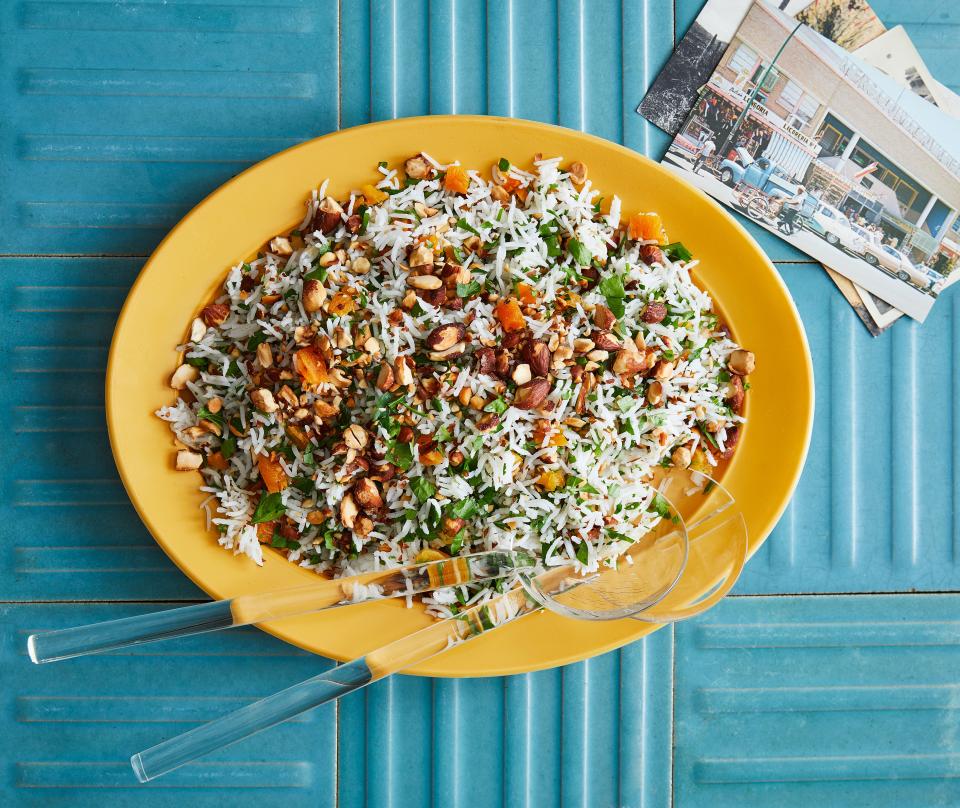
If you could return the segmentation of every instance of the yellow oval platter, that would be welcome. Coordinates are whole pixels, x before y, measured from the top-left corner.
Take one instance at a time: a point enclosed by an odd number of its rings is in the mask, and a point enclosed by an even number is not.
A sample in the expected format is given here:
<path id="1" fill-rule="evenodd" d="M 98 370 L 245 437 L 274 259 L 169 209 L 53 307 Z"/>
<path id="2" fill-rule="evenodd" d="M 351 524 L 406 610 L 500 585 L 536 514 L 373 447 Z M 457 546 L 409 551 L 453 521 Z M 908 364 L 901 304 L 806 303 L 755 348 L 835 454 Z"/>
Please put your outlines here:
<path id="1" fill-rule="evenodd" d="M 620 195 L 624 212 L 658 210 L 671 240 L 682 240 L 700 262 L 694 277 L 713 297 L 739 343 L 756 352 L 757 370 L 752 376 L 747 425 L 723 481 L 742 509 L 749 533 L 751 555 L 761 545 L 786 507 L 800 475 L 809 442 L 814 408 L 812 364 L 803 327 L 787 289 L 767 257 L 739 224 L 714 201 L 653 162 L 622 146 L 570 130 L 529 121 L 476 116 L 440 116 L 396 120 L 345 130 L 298 145 L 250 168 L 207 197 L 170 232 L 144 266 L 123 307 L 111 346 L 106 383 L 107 417 L 112 449 L 127 492 L 148 529 L 171 559 L 212 598 L 224 598 L 306 584 L 316 576 L 267 549 L 264 567 L 223 550 L 204 526 L 198 475 L 173 470 L 172 434 L 153 412 L 176 398 L 168 383 L 190 321 L 223 280 L 227 269 L 258 249 L 267 239 L 301 221 L 308 192 L 329 176 L 331 193 L 338 198 L 374 178 L 378 161 L 398 162 L 422 150 L 442 161 L 454 161 L 483 170 L 504 156 L 523 166 L 536 153 L 586 162 L 592 183 L 607 196 Z M 655 629 L 639 621 L 581 622 L 548 613 L 528 617 L 415 667 L 409 673 L 433 676 L 493 676 L 529 671 L 574 662 L 621 646 Z M 356 657 L 432 622 L 419 608 L 408 609 L 391 600 L 263 624 L 265 630 L 306 650 L 340 660 Z M 712 571 L 694 569 L 708 587 Z"/>

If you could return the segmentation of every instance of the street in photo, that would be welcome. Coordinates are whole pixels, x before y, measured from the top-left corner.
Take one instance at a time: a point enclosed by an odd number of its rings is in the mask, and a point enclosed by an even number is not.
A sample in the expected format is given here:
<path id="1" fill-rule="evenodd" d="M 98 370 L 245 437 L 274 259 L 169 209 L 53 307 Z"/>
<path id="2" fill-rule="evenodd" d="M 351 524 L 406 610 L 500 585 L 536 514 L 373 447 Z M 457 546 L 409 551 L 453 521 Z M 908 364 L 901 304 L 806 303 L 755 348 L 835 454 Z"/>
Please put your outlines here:
<path id="1" fill-rule="evenodd" d="M 751 6 L 712 75 L 706 83 L 662 162 L 715 198 L 738 211 L 900 311 L 922 322 L 960 256 L 960 124 L 942 110 L 773 6 L 759 1 Z"/>

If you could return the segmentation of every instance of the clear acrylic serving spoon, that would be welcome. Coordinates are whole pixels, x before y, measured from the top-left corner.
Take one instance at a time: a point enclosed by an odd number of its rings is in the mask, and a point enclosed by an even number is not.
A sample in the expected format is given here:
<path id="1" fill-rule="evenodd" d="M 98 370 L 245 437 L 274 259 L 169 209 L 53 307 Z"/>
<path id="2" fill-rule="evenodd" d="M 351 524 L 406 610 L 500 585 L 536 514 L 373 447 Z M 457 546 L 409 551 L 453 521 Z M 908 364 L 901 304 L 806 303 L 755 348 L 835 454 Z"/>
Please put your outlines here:
<path id="1" fill-rule="evenodd" d="M 499 578 L 511 571 L 534 565 L 536 558 L 524 550 L 504 551 L 495 550 L 382 570 L 334 580 L 319 578 L 310 584 L 286 590 L 238 596 L 234 598 L 32 635 L 27 638 L 29 659 L 38 664 L 98 653 L 153 641 L 181 637 L 272 620 L 379 599 L 421 594 L 433 589 Z"/>
<path id="2" fill-rule="evenodd" d="M 726 550 L 725 544 L 735 544 L 735 551 L 720 553 L 717 568 L 706 568 L 707 588 L 715 592 L 732 585 L 748 552 L 743 518 L 729 519 L 734 500 L 707 478 L 695 473 L 673 470 L 669 476 L 674 481 L 673 496 L 682 500 L 680 509 L 668 498 L 669 511 L 657 526 L 620 556 L 615 566 L 580 576 L 572 566 L 554 567 L 535 576 L 520 576 L 523 585 L 419 631 L 399 639 L 361 657 L 161 743 L 132 757 L 130 762 L 140 782 L 152 780 L 187 763 L 405 669 L 540 609 L 541 605 L 584 619 L 612 619 L 641 616 L 669 597 L 684 579 L 690 549 L 684 514 L 694 519 L 703 542 L 702 559 L 710 560 L 710 547 Z M 703 596 L 704 570 L 699 571 L 689 589 L 697 604 L 687 609 L 675 603 L 671 608 L 686 618 L 716 602 Z M 579 591 L 590 608 L 573 607 L 566 601 Z M 710 526 L 719 513 L 724 526 L 714 531 Z M 673 620 L 665 610 L 659 620 Z M 590 591 L 599 591 L 599 597 L 590 597 Z"/>

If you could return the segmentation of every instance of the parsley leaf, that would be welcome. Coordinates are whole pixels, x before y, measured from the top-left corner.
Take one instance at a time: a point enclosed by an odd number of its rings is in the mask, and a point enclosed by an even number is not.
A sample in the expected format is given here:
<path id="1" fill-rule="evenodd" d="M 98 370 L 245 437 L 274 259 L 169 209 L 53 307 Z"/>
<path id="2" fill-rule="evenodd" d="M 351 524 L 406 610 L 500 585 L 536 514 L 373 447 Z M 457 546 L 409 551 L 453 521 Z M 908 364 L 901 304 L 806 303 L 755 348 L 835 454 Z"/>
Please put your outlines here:
<path id="1" fill-rule="evenodd" d="M 585 564 L 588 562 L 589 554 L 589 548 L 586 541 L 581 541 L 576 550 L 576 557 L 581 563 Z"/>
<path id="2" fill-rule="evenodd" d="M 588 249 L 577 239 L 571 238 L 568 242 L 567 247 L 570 254 L 579 265 L 584 266 L 591 265 L 592 256 Z"/>
<path id="3" fill-rule="evenodd" d="M 657 493 L 654 497 L 648 509 L 650 512 L 655 512 L 662 517 L 669 517 L 671 514 L 671 509 L 668 501 L 661 494 Z"/>
<path id="4" fill-rule="evenodd" d="M 456 293 L 459 298 L 469 298 L 477 294 L 481 291 L 481 284 L 477 281 L 472 281 L 466 284 L 460 283 L 456 283 Z"/>
<path id="5" fill-rule="evenodd" d="M 461 217 L 456 221 L 456 227 L 460 229 L 465 230 L 475 235 L 479 236 L 483 235 L 479 231 L 470 225 L 465 219 Z"/>
<path id="6" fill-rule="evenodd" d="M 663 247 L 663 251 L 669 260 L 674 261 L 688 261 L 693 258 L 693 254 L 685 246 L 682 242 L 674 242 Z"/>
<path id="7" fill-rule="evenodd" d="M 433 496 L 436 491 L 436 487 L 434 483 L 425 477 L 418 477 L 410 480 L 410 487 L 414 494 L 421 503 Z"/>
<path id="8" fill-rule="evenodd" d="M 257 524 L 275 520 L 284 514 L 286 509 L 282 501 L 282 495 L 280 491 L 273 493 L 266 493 L 262 495 L 251 520 L 253 524 Z"/>
<path id="9" fill-rule="evenodd" d="M 413 462 L 413 456 L 412 449 L 410 444 L 393 440 L 388 444 L 387 458 L 389 462 L 405 471 L 409 469 Z"/>

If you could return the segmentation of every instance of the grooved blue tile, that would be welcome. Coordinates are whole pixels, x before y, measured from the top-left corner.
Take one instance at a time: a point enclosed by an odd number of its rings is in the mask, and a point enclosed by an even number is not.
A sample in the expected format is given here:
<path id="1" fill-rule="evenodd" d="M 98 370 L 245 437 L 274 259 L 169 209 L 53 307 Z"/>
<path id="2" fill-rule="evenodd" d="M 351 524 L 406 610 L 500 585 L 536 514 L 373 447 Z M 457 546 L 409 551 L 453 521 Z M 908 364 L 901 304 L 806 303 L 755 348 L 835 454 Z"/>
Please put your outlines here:
<path id="1" fill-rule="evenodd" d="M 278 802 L 292 806 L 331 805 L 335 799 L 336 735 L 334 706 L 328 706 L 192 764 L 146 786 L 138 784 L 128 763 L 129 755 L 326 669 L 332 664 L 249 628 L 121 650 L 105 655 L 40 666 L 31 665 L 25 654 L 27 633 L 140 613 L 145 606 L 76 604 L 0 605 L 0 671 L 3 731 L 0 735 L 0 754 L 5 763 L 0 780 L 3 805 L 81 808 L 85 806 L 256 806 Z"/>
<path id="2" fill-rule="evenodd" d="M 960 595 L 892 595 L 758 598 L 731 598 L 698 620 L 676 627 L 675 763 L 675 804 L 684 808 L 770 806 L 848 805 L 933 807 L 960 803 L 960 734 L 958 665 L 960 661 Z"/>
<path id="3" fill-rule="evenodd" d="M 119 307 L 142 262 L 135 259 L 80 259 L 0 258 L 0 295 L 7 303 L 0 349 L 11 367 L 0 406 L 5 423 L 11 426 L 5 445 L 6 471 L 0 478 L 0 600 L 112 599 L 129 600 L 200 597 L 202 593 L 178 571 L 150 537 L 131 506 L 118 477 L 108 443 L 103 407 L 103 382 L 107 349 Z"/>
<path id="4" fill-rule="evenodd" d="M 670 804 L 673 640 L 669 627 L 624 649 L 560 669 L 502 678 L 435 680 L 398 676 L 343 699 L 339 708 L 339 808 L 377 807 L 414 808 L 429 804 L 454 808 L 537 808 L 541 806 L 645 808 L 664 808 Z"/>
<path id="5" fill-rule="evenodd" d="M 299 141 L 334 130 L 338 124 L 338 3 L 334 0 L 235 0 L 114 3 L 106 0 L 8 0 L 0 5 L 0 159 L 4 192 L 0 200 L 0 254 L 147 254 L 174 223 L 205 195 L 250 164 Z"/>

